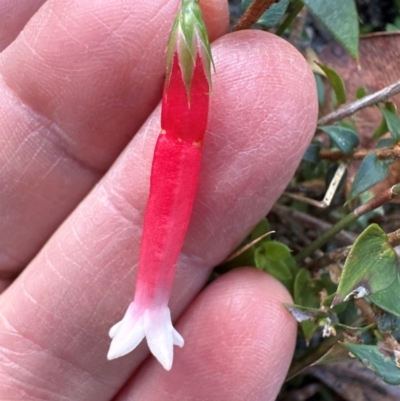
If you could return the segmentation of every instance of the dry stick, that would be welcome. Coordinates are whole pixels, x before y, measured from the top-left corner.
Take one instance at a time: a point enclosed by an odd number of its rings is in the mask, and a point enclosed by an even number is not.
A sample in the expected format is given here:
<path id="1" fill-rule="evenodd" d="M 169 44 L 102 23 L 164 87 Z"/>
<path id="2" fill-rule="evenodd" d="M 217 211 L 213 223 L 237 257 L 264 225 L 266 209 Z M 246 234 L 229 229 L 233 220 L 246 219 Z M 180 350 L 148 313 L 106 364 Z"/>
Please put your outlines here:
<path id="1" fill-rule="evenodd" d="M 270 7 L 276 0 L 254 0 L 242 16 L 233 29 L 233 31 L 243 30 L 244 29 L 248 29 L 257 22 L 259 18 L 263 15 L 265 11 L 269 9 Z"/>
<path id="2" fill-rule="evenodd" d="M 400 229 L 399 229 L 393 232 L 388 234 L 388 238 L 389 242 L 393 248 L 400 245 Z"/>
<path id="3" fill-rule="evenodd" d="M 253 246 L 259 242 L 267 236 L 273 233 L 275 233 L 275 231 L 272 231 L 265 233 L 242 247 L 236 251 L 235 251 L 222 262 L 221 264 L 228 262 L 234 259 L 242 254 Z"/>
<path id="4" fill-rule="evenodd" d="M 400 183 L 399 183 L 368 201 L 364 204 L 360 206 L 340 220 L 329 229 L 326 231 L 312 243 L 301 251 L 295 258 L 297 262 L 300 262 L 329 241 L 333 237 L 346 227 L 357 220 L 361 216 L 375 209 L 392 200 L 400 195 Z"/>
<path id="5" fill-rule="evenodd" d="M 320 126 L 330 124 L 340 120 L 353 114 L 357 111 L 363 108 L 370 106 L 374 104 L 385 100 L 390 97 L 400 93 L 400 80 L 370 95 L 368 95 L 362 98 L 342 107 L 335 111 L 325 116 L 318 120 L 318 125 Z"/>
<path id="6" fill-rule="evenodd" d="M 344 154 L 339 150 L 324 149 L 319 152 L 319 158 L 333 161 L 337 161 L 343 159 L 350 159 L 359 160 L 364 158 L 370 154 L 375 154 L 379 160 L 396 160 L 400 159 L 400 144 L 396 144 L 390 147 L 372 150 L 368 150 L 364 149 L 356 151 L 349 155 Z"/>
<path id="7" fill-rule="evenodd" d="M 282 195 L 288 196 L 290 198 L 306 203 L 310 204 L 319 208 L 325 208 L 329 207 L 331 203 L 345 173 L 347 169 L 347 165 L 344 163 L 340 163 L 331 181 L 322 201 L 317 201 L 313 199 L 305 197 L 306 196 L 286 192 Z"/>

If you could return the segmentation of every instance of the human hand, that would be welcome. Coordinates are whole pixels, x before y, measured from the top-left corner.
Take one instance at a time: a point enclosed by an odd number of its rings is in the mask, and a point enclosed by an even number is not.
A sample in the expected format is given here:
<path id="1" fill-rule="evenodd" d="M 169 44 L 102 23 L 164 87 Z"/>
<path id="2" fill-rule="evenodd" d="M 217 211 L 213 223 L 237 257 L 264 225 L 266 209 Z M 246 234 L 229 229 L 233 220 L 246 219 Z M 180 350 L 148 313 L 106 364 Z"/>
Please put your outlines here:
<path id="1" fill-rule="evenodd" d="M 216 67 L 200 182 L 193 217 L 177 269 L 177 277 L 170 306 L 186 345 L 175 351 L 173 370 L 166 372 L 149 354 L 145 343 L 128 356 L 110 362 L 105 359 L 109 345 L 108 330 L 121 316 L 131 300 L 154 144 L 159 132 L 159 102 L 163 83 L 166 41 L 179 1 L 137 1 L 48 0 L 15 40 L 0 55 L 0 141 L 1 220 L 0 225 L 0 275 L 4 291 L 0 297 L 0 400 L 126 401 L 131 400 L 274 400 L 283 380 L 294 349 L 296 324 L 280 304 L 291 300 L 284 288 L 269 276 L 250 268 L 237 269 L 217 280 L 199 294 L 213 266 L 222 260 L 268 211 L 290 179 L 314 131 L 317 110 L 314 80 L 304 60 L 291 46 L 273 35 L 252 30 L 224 36 L 214 43 L 213 51 Z M 229 14 L 225 0 L 204 0 L 202 5 L 211 40 L 224 35 Z M 15 2 L 0 0 L 0 16 L 8 15 L 5 27 L 22 27 L 33 11 L 33 0 Z M 10 28 L 0 36 L 4 48 L 14 35 Z"/>

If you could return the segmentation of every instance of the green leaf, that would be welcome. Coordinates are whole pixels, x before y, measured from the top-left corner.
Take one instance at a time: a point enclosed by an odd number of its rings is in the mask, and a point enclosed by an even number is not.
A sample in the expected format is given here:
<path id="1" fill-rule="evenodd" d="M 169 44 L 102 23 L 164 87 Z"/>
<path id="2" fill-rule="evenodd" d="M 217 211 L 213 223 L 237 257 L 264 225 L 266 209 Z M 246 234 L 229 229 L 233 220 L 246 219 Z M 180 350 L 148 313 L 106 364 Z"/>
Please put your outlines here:
<path id="1" fill-rule="evenodd" d="M 356 99 L 360 99 L 366 96 L 367 94 L 366 88 L 363 86 L 361 86 L 356 89 Z"/>
<path id="2" fill-rule="evenodd" d="M 308 8 L 315 18 L 319 20 L 333 36 L 350 54 L 353 58 L 358 59 L 359 28 L 358 17 L 356 6 L 354 0 L 337 0 L 333 1 L 325 0 L 303 0 L 303 2 Z"/>
<path id="3" fill-rule="evenodd" d="M 314 73 L 314 77 L 316 82 L 318 99 L 318 102 L 320 106 L 324 106 L 325 102 L 325 88 L 324 83 L 320 74 L 316 73 Z"/>
<path id="4" fill-rule="evenodd" d="M 385 26 L 385 31 L 390 32 L 398 32 L 400 30 L 397 26 L 390 23 L 387 23 Z"/>
<path id="5" fill-rule="evenodd" d="M 365 191 L 386 178 L 388 174 L 389 170 L 388 165 L 390 162 L 386 160 L 379 160 L 376 154 L 373 153 L 366 156 L 363 160 L 358 170 L 354 179 L 351 191 L 349 195 L 349 201 L 353 199 Z"/>
<path id="6" fill-rule="evenodd" d="M 388 312 L 400 317 L 400 283 L 398 277 L 393 284 L 387 288 L 383 290 L 369 296 L 369 300 L 375 304 L 380 308 Z"/>
<path id="7" fill-rule="evenodd" d="M 282 17 L 285 13 L 288 6 L 291 0 L 280 0 L 279 2 L 273 3 L 270 7 L 260 18 L 257 23 L 261 25 L 267 29 L 273 27 L 280 21 Z M 242 9 L 244 13 L 247 9 L 254 0 L 242 0 Z"/>
<path id="8" fill-rule="evenodd" d="M 388 128 L 385 117 L 382 114 L 382 119 L 379 126 L 376 129 L 372 136 L 372 139 L 377 139 L 379 138 L 387 132 L 388 132 Z M 383 107 L 393 113 L 396 113 L 396 106 L 391 102 L 386 102 Z M 382 113 L 382 108 L 380 108 L 380 109 Z"/>
<path id="9" fill-rule="evenodd" d="M 394 113 L 390 111 L 385 108 L 380 108 L 385 119 L 387 127 L 392 136 L 396 141 L 400 141 L 400 118 Z"/>
<path id="10" fill-rule="evenodd" d="M 250 241 L 252 241 L 271 231 L 271 229 L 268 220 L 264 217 L 254 228 L 250 235 Z M 263 240 L 264 241 L 268 241 L 270 240 L 270 236 L 266 236 Z"/>
<path id="11" fill-rule="evenodd" d="M 341 278 L 336 295 L 332 303 L 332 307 L 344 301 L 348 300 L 350 296 L 361 297 L 367 296 L 378 292 L 384 290 L 395 282 L 397 275 L 397 256 L 389 242 L 386 233 L 376 224 L 372 224 L 361 233 L 355 242 L 346 260 Z"/>
<path id="12" fill-rule="evenodd" d="M 302 160 L 315 164 L 320 160 L 319 157 L 319 153 L 321 149 L 321 144 L 315 143 L 314 144 L 310 144 L 305 153 Z"/>
<path id="13" fill-rule="evenodd" d="M 393 146 L 396 142 L 393 138 L 384 138 L 380 140 L 379 140 L 377 144 L 376 143 L 376 148 L 379 149 L 387 147 L 389 147 Z"/>
<path id="14" fill-rule="evenodd" d="M 284 244 L 277 241 L 268 241 L 270 242 L 264 244 L 264 248 L 267 255 L 270 260 L 274 261 L 278 261 L 286 259 L 291 253 L 291 250 L 285 245 Z"/>
<path id="15" fill-rule="evenodd" d="M 298 271 L 295 279 L 294 286 L 294 298 L 295 304 L 301 307 L 311 308 L 318 309 L 320 305 L 319 296 L 319 292 L 321 288 L 317 287 L 315 282 L 311 278 L 310 274 L 308 270 L 303 268 Z M 301 322 L 301 327 L 305 337 L 306 341 L 310 340 L 317 329 L 319 327 L 317 323 L 310 321 L 304 320 L 306 321 Z"/>
<path id="16" fill-rule="evenodd" d="M 393 385 L 400 385 L 400 370 L 393 355 L 388 351 L 381 349 L 374 345 L 361 345 L 357 344 L 343 343 L 345 347 L 363 363 L 363 365 L 376 373 L 387 383 Z"/>
<path id="17" fill-rule="evenodd" d="M 317 63 L 319 67 L 323 70 L 331 84 L 336 96 L 337 103 L 337 107 L 338 106 L 346 102 L 346 92 L 345 85 L 342 79 L 338 73 L 335 70 L 324 65 L 319 63 Z"/>
<path id="18" fill-rule="evenodd" d="M 258 245 L 255 251 L 254 256 L 255 263 L 258 268 L 269 273 L 280 281 L 291 291 L 293 286 L 294 276 L 297 271 L 297 267 L 292 256 L 289 248 L 285 245 L 276 241 L 267 241 Z"/>
<path id="19" fill-rule="evenodd" d="M 276 33 L 277 36 L 281 36 L 286 30 L 290 25 L 302 9 L 304 6 L 303 2 L 300 0 L 294 0 L 293 3 L 293 7 L 291 7 L 291 10 L 286 17 L 277 30 Z"/>
<path id="20" fill-rule="evenodd" d="M 359 139 L 356 133 L 352 130 L 344 127 L 331 125 L 332 126 L 326 126 L 318 127 L 319 129 L 328 134 L 330 138 L 339 149 L 344 153 L 348 155 L 359 145 Z"/>

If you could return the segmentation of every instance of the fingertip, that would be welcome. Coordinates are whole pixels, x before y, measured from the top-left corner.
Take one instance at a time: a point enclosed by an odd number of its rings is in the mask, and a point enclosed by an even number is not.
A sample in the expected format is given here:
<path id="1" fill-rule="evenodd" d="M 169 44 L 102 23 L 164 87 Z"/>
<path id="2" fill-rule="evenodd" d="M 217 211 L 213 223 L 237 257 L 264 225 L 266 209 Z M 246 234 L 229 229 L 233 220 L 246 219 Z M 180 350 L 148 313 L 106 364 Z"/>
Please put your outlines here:
<path id="1" fill-rule="evenodd" d="M 227 33 L 229 26 L 229 6 L 227 0 L 201 0 L 200 3 L 201 9 L 202 7 L 203 16 L 209 35 L 210 41 L 213 41 L 218 38 Z"/>

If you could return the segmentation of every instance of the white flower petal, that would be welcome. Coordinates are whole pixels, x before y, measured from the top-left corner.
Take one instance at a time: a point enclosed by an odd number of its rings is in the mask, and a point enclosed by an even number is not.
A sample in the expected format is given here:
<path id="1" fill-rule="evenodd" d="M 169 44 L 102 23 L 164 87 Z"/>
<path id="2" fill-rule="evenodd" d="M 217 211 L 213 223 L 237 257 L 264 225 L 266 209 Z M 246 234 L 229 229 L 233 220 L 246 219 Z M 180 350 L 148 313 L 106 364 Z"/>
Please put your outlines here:
<path id="1" fill-rule="evenodd" d="M 174 345 L 176 345 L 182 348 L 184 344 L 184 340 L 182 336 L 179 334 L 175 328 L 173 328 L 173 341 Z"/>
<path id="2" fill-rule="evenodd" d="M 121 321 L 117 323 L 113 326 L 111 328 L 109 331 L 109 337 L 112 339 L 115 335 L 117 331 L 121 324 Z"/>
<path id="3" fill-rule="evenodd" d="M 130 352 L 146 337 L 149 348 L 152 353 L 166 370 L 170 370 L 173 362 L 173 346 L 176 345 L 180 347 L 184 346 L 184 339 L 173 327 L 169 308 L 165 305 L 147 309 L 138 307 L 132 302 L 129 306 L 122 320 L 116 324 L 110 329 L 109 334 L 112 339 L 109 351 L 107 357 L 109 360 L 118 358 Z"/>
<path id="4" fill-rule="evenodd" d="M 143 314 L 138 313 L 133 303 L 131 303 L 128 308 L 122 320 L 111 328 L 110 332 L 110 336 L 112 336 L 112 340 L 107 357 L 110 360 L 120 357 L 127 354 L 137 347 L 138 344 L 143 340 L 145 333 L 143 323 Z"/>
<path id="5" fill-rule="evenodd" d="M 173 344 L 183 346 L 183 339 L 177 331 L 173 328 L 169 309 L 166 305 L 165 307 L 159 307 L 155 309 L 146 311 L 144 322 L 144 326 L 147 342 L 151 352 L 166 370 L 171 370 L 173 359 Z"/>

